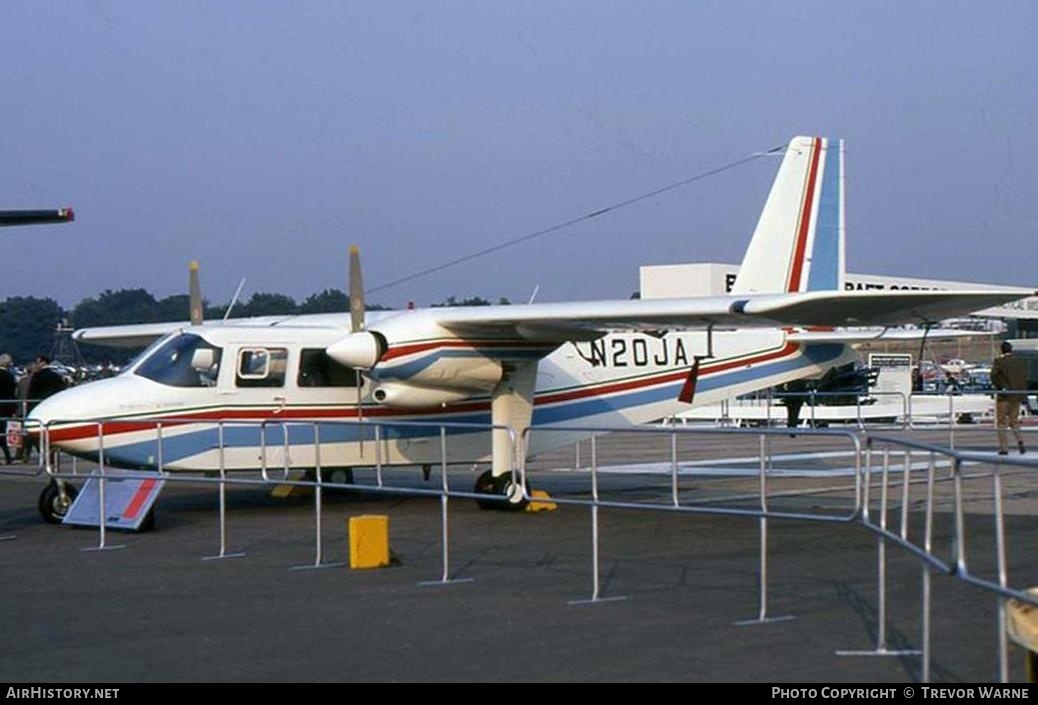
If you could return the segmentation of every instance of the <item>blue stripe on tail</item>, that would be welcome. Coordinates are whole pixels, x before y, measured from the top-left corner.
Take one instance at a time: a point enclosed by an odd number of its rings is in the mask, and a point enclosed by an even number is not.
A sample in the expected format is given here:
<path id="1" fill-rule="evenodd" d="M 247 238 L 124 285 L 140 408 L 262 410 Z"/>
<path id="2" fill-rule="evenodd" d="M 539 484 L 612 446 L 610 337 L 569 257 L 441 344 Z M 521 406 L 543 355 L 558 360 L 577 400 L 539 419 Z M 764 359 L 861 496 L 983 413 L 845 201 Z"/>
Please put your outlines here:
<path id="1" fill-rule="evenodd" d="M 841 199 L 840 164 L 842 157 L 837 140 L 828 140 L 821 180 L 821 188 L 809 276 L 806 291 L 829 290 L 837 290 L 840 285 L 840 207 Z"/>

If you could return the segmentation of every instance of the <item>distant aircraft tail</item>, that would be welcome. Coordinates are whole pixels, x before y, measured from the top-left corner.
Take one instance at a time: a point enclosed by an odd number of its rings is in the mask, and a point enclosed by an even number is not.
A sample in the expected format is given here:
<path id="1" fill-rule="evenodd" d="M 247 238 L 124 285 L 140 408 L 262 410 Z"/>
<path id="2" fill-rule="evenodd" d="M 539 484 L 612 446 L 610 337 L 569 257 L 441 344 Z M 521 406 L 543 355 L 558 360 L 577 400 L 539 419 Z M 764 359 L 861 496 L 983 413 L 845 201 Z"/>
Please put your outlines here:
<path id="1" fill-rule="evenodd" d="M 845 277 L 845 247 L 843 141 L 816 137 L 797 136 L 790 141 L 732 289 L 733 294 L 794 292 L 843 289 Z"/>

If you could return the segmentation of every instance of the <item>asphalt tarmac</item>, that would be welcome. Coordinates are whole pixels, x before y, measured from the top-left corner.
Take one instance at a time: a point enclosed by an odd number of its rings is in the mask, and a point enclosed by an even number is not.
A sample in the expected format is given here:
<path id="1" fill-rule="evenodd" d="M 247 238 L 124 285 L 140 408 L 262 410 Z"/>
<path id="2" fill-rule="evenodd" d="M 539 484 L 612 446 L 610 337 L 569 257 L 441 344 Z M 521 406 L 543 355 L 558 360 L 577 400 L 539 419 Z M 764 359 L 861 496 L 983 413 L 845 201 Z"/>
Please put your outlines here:
<path id="1" fill-rule="evenodd" d="M 837 650 L 867 650 L 875 645 L 877 629 L 876 538 L 855 524 L 769 521 L 768 615 L 794 619 L 738 626 L 759 616 L 757 519 L 679 515 L 641 510 L 601 510 L 601 596 L 627 598 L 580 605 L 592 592 L 590 511 L 573 505 L 542 513 L 483 511 L 464 498 L 450 501 L 451 575 L 472 581 L 425 585 L 442 577 L 439 498 L 399 497 L 356 493 L 325 498 L 322 561 L 333 564 L 348 559 L 347 517 L 375 513 L 389 515 L 394 566 L 362 571 L 340 566 L 294 571 L 315 561 L 313 499 L 272 499 L 262 487 L 235 487 L 228 491 L 228 550 L 246 552 L 244 558 L 202 561 L 219 550 L 215 487 L 171 483 L 159 500 L 153 533 L 109 533 L 108 542 L 126 547 L 101 553 L 81 550 L 97 545 L 98 531 L 43 524 L 35 508 L 41 479 L 2 477 L 0 481 L 0 536 L 16 537 L 0 543 L 3 591 L 0 609 L 0 680 L 17 683 L 176 681 L 737 681 L 847 683 L 918 681 L 921 666 L 917 656 L 839 656 Z M 932 678 L 935 682 L 991 681 L 997 677 L 996 598 L 949 576 L 933 575 Z M 921 563 L 893 546 L 888 554 L 888 647 L 917 648 L 921 642 Z M 1013 486 L 1007 524 L 1013 584 L 1038 585 L 1038 524 L 1031 482 L 1025 478 Z M 849 507 L 848 477 L 791 477 L 772 489 L 821 488 L 820 494 L 788 498 L 785 508 L 834 514 Z M 681 500 L 699 497 L 752 506 L 753 477 L 682 477 Z M 670 478 L 655 472 L 603 475 L 606 497 L 666 500 Z M 560 470 L 574 455 L 570 450 L 540 459 L 535 483 L 562 497 L 586 496 L 588 475 Z M 627 441 L 597 448 L 602 465 L 666 460 L 667 451 Z M 750 457 L 759 449 L 755 436 L 699 446 L 701 456 Z M 833 466 L 847 462 L 830 440 L 789 439 L 786 452 L 829 453 Z M 972 547 L 991 544 L 993 523 L 979 503 L 968 519 Z M 994 553 L 972 548 L 976 570 L 991 570 Z M 1011 646 L 1012 678 L 1023 680 L 1023 652 Z M 937 527 L 951 526 L 950 504 L 938 504 Z M 450 476 L 460 489 L 470 482 L 471 470 L 455 469 Z M 406 485 L 429 488 L 418 473 L 408 473 Z"/>

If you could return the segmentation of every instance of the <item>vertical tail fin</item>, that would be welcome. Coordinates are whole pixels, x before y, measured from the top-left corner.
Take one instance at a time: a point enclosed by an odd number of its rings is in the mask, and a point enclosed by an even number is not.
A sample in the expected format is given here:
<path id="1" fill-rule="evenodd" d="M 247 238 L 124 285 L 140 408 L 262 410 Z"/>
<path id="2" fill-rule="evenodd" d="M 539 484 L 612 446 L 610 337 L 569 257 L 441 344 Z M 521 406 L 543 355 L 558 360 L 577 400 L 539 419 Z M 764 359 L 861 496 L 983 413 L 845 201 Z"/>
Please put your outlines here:
<path id="1" fill-rule="evenodd" d="M 843 156 L 843 140 L 798 136 L 790 141 L 732 289 L 732 293 L 772 293 L 843 289 L 845 277 L 845 215 Z"/>

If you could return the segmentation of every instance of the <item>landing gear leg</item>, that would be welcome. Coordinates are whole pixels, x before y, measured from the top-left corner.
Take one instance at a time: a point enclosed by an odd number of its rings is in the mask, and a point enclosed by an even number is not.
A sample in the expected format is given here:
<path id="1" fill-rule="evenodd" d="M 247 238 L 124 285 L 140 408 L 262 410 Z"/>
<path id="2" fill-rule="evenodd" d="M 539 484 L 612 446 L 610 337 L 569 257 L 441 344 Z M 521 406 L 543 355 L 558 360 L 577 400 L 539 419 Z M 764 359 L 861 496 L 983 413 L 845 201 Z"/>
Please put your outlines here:
<path id="1" fill-rule="evenodd" d="M 526 432 L 531 423 L 538 362 L 534 361 L 515 366 L 506 365 L 502 379 L 494 388 L 491 399 L 491 416 L 494 427 L 491 433 L 492 455 L 491 470 L 484 473 L 477 479 L 475 493 L 503 496 L 508 501 L 478 501 L 480 508 L 489 509 L 521 510 L 525 508 L 528 502 L 523 492 L 516 466 L 521 462 L 520 455 L 525 452 Z"/>

